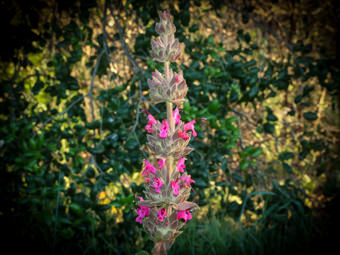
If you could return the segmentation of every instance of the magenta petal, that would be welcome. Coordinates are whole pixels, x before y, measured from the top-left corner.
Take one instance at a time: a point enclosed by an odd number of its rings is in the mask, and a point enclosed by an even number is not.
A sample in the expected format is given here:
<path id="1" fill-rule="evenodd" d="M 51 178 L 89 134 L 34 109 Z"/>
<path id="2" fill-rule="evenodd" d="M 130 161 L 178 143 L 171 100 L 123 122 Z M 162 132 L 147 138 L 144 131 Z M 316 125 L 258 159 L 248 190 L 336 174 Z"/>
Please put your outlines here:
<path id="1" fill-rule="evenodd" d="M 176 167 L 178 170 L 178 171 L 183 173 L 185 171 L 183 170 L 185 167 L 185 158 L 183 157 L 181 157 L 178 162 L 176 166 Z"/>
<path id="2" fill-rule="evenodd" d="M 158 160 L 159 169 L 162 170 L 163 166 L 164 168 L 165 163 L 165 159 L 161 158 Z"/>
<path id="3" fill-rule="evenodd" d="M 165 120 L 163 120 L 160 128 L 161 129 L 160 136 L 159 134 L 160 138 L 165 138 L 167 137 L 167 133 L 169 129 L 169 126 L 167 121 Z"/>
<path id="4" fill-rule="evenodd" d="M 177 106 L 173 114 L 173 118 L 175 119 L 175 123 L 176 125 L 180 123 L 180 120 L 181 116 L 180 116 L 178 107 Z"/>
<path id="5" fill-rule="evenodd" d="M 142 223 L 142 219 L 139 215 L 136 219 L 136 222 L 140 223 L 141 225 Z"/>

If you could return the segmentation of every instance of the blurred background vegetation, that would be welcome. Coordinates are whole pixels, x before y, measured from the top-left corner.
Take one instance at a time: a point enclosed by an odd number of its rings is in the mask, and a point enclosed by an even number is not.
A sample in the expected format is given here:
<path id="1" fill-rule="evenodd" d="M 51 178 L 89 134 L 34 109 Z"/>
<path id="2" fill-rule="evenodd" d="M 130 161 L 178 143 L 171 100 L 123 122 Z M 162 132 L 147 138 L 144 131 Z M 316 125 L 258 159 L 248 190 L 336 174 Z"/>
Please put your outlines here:
<path id="1" fill-rule="evenodd" d="M 16 0 L 0 2 L 0 17 L 3 27 L 0 60 L 0 153 L 1 159 L 0 182 L 0 220 L 4 247 L 8 246 L 14 254 L 20 250 L 58 254 L 145 254 L 153 245 L 140 225 L 135 222 L 135 195 L 142 195 L 143 183 L 140 174 L 146 141 L 144 127 L 147 123 L 144 108 L 161 119 L 165 113 L 163 105 L 152 105 L 148 99 L 147 81 L 155 68 L 161 70 L 162 66 L 150 58 L 151 38 L 156 36 L 154 26 L 158 18 L 157 10 L 170 9 L 177 29 L 176 35 L 183 46 L 183 57 L 172 68 L 182 70 L 189 86 L 188 101 L 183 106 L 184 121 L 204 117 L 208 120 L 198 128 L 198 136 L 190 143 L 195 149 L 187 160 L 188 173 L 196 180 L 191 196 L 201 207 L 168 254 L 317 254 L 337 245 L 339 190 L 340 171 L 339 148 L 340 126 L 339 19 L 340 3 L 335 0 L 278 0 L 190 1 L 86 0 L 78 1 Z"/>

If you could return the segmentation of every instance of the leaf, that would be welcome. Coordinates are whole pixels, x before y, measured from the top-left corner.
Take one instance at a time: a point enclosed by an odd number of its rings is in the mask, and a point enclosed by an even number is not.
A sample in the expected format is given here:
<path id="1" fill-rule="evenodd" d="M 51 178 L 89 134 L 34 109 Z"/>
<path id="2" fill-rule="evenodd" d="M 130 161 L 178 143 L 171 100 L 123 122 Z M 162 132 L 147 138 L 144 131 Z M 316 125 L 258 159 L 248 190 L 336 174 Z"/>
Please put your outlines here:
<path id="1" fill-rule="evenodd" d="M 197 31 L 199 28 L 198 24 L 193 24 L 191 27 L 190 25 L 189 32 L 193 33 Z"/>
<path id="2" fill-rule="evenodd" d="M 294 111 L 296 110 L 292 110 L 288 112 L 288 115 L 293 116 L 294 116 L 296 112 Z"/>
<path id="3" fill-rule="evenodd" d="M 212 103 L 208 106 L 208 109 L 211 114 L 216 114 L 218 110 L 220 105 L 218 100 L 216 99 L 214 99 Z"/>
<path id="4" fill-rule="evenodd" d="M 244 183 L 244 180 L 242 176 L 236 173 L 233 173 L 232 176 L 233 179 L 239 182 Z"/>
<path id="5" fill-rule="evenodd" d="M 75 203 L 73 203 L 69 204 L 69 206 L 70 210 L 77 214 L 79 216 L 83 214 L 83 210 L 81 206 L 80 205 Z"/>
<path id="6" fill-rule="evenodd" d="M 249 97 L 255 97 L 259 90 L 259 86 L 257 85 L 256 85 L 252 87 L 249 93 Z"/>
<path id="7" fill-rule="evenodd" d="M 208 184 L 203 179 L 199 178 L 200 179 L 196 179 L 195 185 L 199 187 L 204 188 L 208 187 Z"/>
<path id="8" fill-rule="evenodd" d="M 227 183 L 224 181 L 220 182 L 216 182 L 216 184 L 214 185 L 219 186 L 226 186 Z"/>
<path id="9" fill-rule="evenodd" d="M 100 127 L 100 122 L 101 121 L 97 120 L 92 122 L 86 123 L 86 127 L 89 129 L 95 129 Z"/>
<path id="10" fill-rule="evenodd" d="M 260 148 L 255 148 L 251 154 L 249 155 L 252 157 L 258 157 L 262 152 L 262 148 L 258 147 Z"/>
<path id="11" fill-rule="evenodd" d="M 267 115 L 267 121 L 276 121 L 279 119 L 272 113 L 271 113 Z"/>
<path id="12" fill-rule="evenodd" d="M 291 174 L 293 173 L 293 170 L 291 166 L 284 162 L 282 162 L 283 169 L 287 172 Z"/>
<path id="13" fill-rule="evenodd" d="M 264 124 L 263 125 L 264 131 L 268 133 L 273 134 L 275 130 L 275 129 L 274 125 L 268 122 Z"/>
<path id="14" fill-rule="evenodd" d="M 140 251 L 134 254 L 137 255 L 149 255 L 149 253 L 147 251 L 143 250 L 141 251 Z"/>
<path id="15" fill-rule="evenodd" d="M 230 94 L 229 98 L 230 102 L 234 102 L 238 100 L 239 96 L 236 90 L 232 89 L 230 93 Z"/>
<path id="16" fill-rule="evenodd" d="M 279 156 L 279 160 L 283 161 L 288 160 L 294 157 L 294 153 L 287 151 L 283 151 L 285 152 L 281 152 Z"/>
<path id="17" fill-rule="evenodd" d="M 239 166 L 242 171 L 244 171 L 248 168 L 249 164 L 246 160 L 242 160 Z"/>
<path id="18" fill-rule="evenodd" d="M 302 95 L 298 95 L 294 98 L 296 99 L 294 100 L 297 105 L 300 101 L 301 102 L 302 99 Z"/>
<path id="19" fill-rule="evenodd" d="M 177 206 L 177 210 L 181 210 L 179 211 L 186 210 L 193 210 L 199 208 L 197 204 L 189 201 L 184 201 L 186 202 L 179 203 Z"/>
<path id="20" fill-rule="evenodd" d="M 304 118 L 310 121 L 313 121 L 317 119 L 318 117 L 316 113 L 312 112 L 306 112 L 304 113 L 303 114 Z"/>
<path id="21" fill-rule="evenodd" d="M 44 83 L 39 79 L 41 78 L 38 78 L 34 85 L 34 88 L 33 86 L 32 90 L 35 96 L 36 95 L 37 95 L 44 86 Z"/>

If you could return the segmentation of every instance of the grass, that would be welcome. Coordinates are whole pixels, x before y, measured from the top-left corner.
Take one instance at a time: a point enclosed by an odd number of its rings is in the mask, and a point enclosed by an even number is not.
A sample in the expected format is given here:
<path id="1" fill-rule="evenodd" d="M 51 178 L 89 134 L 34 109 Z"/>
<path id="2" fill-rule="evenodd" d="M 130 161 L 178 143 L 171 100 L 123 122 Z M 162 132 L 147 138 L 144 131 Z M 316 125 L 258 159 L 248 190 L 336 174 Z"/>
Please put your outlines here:
<path id="1" fill-rule="evenodd" d="M 313 235 L 316 233 L 311 212 L 296 195 L 293 190 L 288 189 L 283 192 L 277 191 L 275 195 L 268 199 L 261 213 L 260 217 L 256 220 L 240 221 L 241 216 L 244 212 L 244 205 L 242 208 L 240 217 L 235 219 L 228 216 L 220 215 L 204 216 L 200 219 L 195 218 L 186 224 L 184 229 L 184 233 L 178 237 L 174 245 L 170 250 L 169 255 L 183 254 L 190 255 L 210 254 L 213 255 L 225 254 L 240 255 L 272 255 L 313 254 Z"/>

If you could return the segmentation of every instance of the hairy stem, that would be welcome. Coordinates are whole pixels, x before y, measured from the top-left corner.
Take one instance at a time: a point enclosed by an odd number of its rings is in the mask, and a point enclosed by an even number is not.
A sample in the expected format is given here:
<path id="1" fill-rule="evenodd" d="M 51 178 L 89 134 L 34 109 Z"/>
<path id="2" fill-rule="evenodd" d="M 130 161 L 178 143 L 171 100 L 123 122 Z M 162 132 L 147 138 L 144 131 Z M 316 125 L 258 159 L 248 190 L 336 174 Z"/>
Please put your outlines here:
<path id="1" fill-rule="evenodd" d="M 171 102 L 167 102 L 167 118 L 168 124 L 169 122 L 171 136 L 173 135 L 174 129 L 173 109 L 172 103 Z M 167 181 L 169 184 L 170 180 L 170 177 L 172 172 L 173 164 L 173 157 L 171 156 L 169 156 L 166 161 L 167 163 L 167 170 L 168 168 L 167 177 Z"/>
<path id="2" fill-rule="evenodd" d="M 166 244 L 163 242 L 158 242 L 156 243 L 155 244 L 155 245 L 152 251 L 152 255 L 167 255 L 167 253 Z"/>
<path id="3" fill-rule="evenodd" d="M 167 120 L 169 124 L 171 137 L 175 129 L 173 114 L 173 105 L 171 102 L 167 102 L 166 104 L 167 108 Z M 171 156 L 169 156 L 166 161 L 167 163 L 167 182 L 169 183 L 170 181 L 170 177 L 172 172 L 173 166 L 173 157 Z M 165 63 L 164 69 L 165 73 L 165 77 L 168 83 L 169 81 L 169 68 L 170 64 L 168 61 L 166 62 Z"/>

